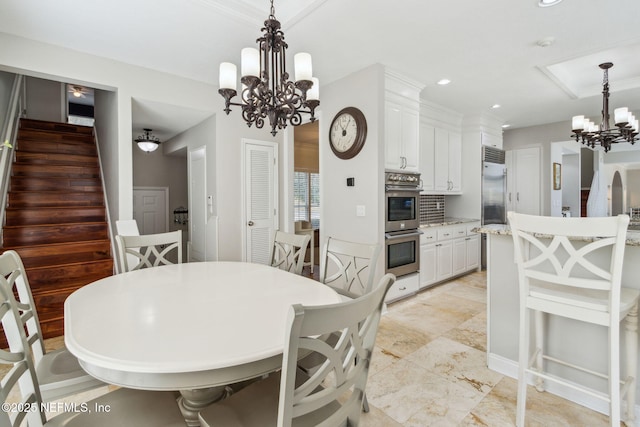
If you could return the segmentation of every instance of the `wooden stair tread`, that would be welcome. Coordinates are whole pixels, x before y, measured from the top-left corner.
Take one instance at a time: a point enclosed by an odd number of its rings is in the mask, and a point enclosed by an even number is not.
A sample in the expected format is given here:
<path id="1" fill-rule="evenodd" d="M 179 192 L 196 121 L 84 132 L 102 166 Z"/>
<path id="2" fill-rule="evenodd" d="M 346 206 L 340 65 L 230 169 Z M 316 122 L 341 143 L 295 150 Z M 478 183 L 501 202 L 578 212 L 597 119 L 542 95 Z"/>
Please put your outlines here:
<path id="1" fill-rule="evenodd" d="M 93 127 L 28 119 L 21 119 L 18 130 L 15 158 L 12 168 L 3 233 L 3 250 L 13 249 L 19 253 L 24 263 L 45 338 L 63 334 L 64 301 L 72 292 L 87 284 L 113 274 L 114 265 L 99 162 Z"/>

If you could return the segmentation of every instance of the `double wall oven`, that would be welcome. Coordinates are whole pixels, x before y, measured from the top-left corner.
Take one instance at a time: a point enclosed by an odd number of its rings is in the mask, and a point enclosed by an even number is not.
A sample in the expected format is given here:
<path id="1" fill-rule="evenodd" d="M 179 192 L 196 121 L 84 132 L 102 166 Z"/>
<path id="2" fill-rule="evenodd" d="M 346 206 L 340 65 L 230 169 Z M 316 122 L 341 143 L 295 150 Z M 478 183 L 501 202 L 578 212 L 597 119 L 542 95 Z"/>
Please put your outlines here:
<path id="1" fill-rule="evenodd" d="M 386 171 L 385 176 L 385 263 L 387 273 L 394 273 L 397 277 L 419 272 L 419 266 L 420 228 L 420 205 L 420 173 Z"/>

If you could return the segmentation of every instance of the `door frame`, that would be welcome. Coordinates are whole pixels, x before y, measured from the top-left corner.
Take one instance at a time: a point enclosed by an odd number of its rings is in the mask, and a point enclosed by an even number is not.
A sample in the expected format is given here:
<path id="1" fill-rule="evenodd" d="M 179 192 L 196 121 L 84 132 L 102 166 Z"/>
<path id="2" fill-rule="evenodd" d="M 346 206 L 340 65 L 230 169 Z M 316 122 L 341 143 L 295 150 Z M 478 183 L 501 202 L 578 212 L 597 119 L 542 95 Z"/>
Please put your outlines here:
<path id="1" fill-rule="evenodd" d="M 188 262 L 191 262 L 192 248 L 192 239 L 193 241 L 192 230 L 194 225 L 194 221 L 197 217 L 194 203 L 196 198 L 193 192 L 192 182 L 194 177 L 192 176 L 193 170 L 192 162 L 202 157 L 204 164 L 204 175 L 203 180 L 205 200 L 204 203 L 204 223 L 200 224 L 205 241 L 203 257 L 202 261 L 208 260 L 207 245 L 206 239 L 207 235 L 207 225 L 211 217 L 213 217 L 213 199 L 211 199 L 211 205 L 209 210 L 206 198 L 208 191 L 206 175 L 207 167 L 207 148 L 205 144 L 188 150 L 187 159 L 187 174 L 188 186 L 187 190 L 188 198 L 188 209 L 191 214 L 189 217 L 189 223 L 187 229 L 187 252 L 186 257 Z M 218 237 L 216 232 L 216 249 Z M 216 256 L 217 258 L 217 249 Z"/>
<path id="2" fill-rule="evenodd" d="M 248 145 L 259 145 L 272 148 L 274 152 L 274 158 L 275 162 L 274 169 L 274 207 L 273 228 L 274 232 L 279 229 L 280 217 L 279 192 L 280 194 L 279 179 L 280 170 L 279 167 L 279 161 L 280 155 L 278 142 L 272 141 L 250 139 L 242 137 L 241 142 L 241 197 L 241 207 L 242 253 L 241 260 L 247 262 L 247 224 L 248 220 L 246 215 L 247 211 L 246 200 L 247 193 L 246 168 L 246 154 Z"/>

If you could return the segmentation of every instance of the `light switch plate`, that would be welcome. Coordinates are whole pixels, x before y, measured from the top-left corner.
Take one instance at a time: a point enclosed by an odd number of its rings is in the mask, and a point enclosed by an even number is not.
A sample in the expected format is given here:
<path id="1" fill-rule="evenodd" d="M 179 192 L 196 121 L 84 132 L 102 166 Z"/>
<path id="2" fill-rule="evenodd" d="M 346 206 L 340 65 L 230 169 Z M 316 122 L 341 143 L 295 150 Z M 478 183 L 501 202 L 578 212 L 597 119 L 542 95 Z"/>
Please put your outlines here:
<path id="1" fill-rule="evenodd" d="M 363 205 L 357 205 L 356 208 L 356 216 L 360 217 L 364 217 L 365 215 L 365 206 Z"/>

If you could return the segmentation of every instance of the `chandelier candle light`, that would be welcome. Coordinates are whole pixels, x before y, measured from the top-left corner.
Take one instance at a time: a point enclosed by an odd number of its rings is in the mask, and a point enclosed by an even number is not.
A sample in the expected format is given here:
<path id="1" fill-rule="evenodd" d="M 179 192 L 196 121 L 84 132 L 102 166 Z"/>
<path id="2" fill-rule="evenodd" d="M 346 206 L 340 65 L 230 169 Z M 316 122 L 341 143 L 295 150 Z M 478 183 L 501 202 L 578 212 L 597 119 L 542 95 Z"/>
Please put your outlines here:
<path id="1" fill-rule="evenodd" d="M 253 124 L 258 128 L 262 128 L 267 117 L 269 120 L 272 135 L 276 135 L 278 129 L 284 129 L 288 122 L 295 127 L 302 123 L 301 113 L 310 114 L 310 121 L 315 122 L 314 112 L 319 103 L 319 83 L 317 78 L 312 77 L 312 62 L 310 53 L 299 53 L 294 56 L 295 83 L 289 80 L 285 56 L 288 46 L 285 41 L 280 22 L 275 18 L 273 0 L 271 0 L 270 14 L 262 29 L 264 35 L 256 40 L 260 49 L 244 48 L 241 52 L 241 80 L 242 86 L 241 103 L 230 102 L 237 93 L 237 68 L 235 64 L 226 62 L 220 63 L 219 92 L 225 99 L 225 114 L 229 114 L 231 105 L 242 107 L 243 117 L 249 127 Z"/>
<path id="2" fill-rule="evenodd" d="M 572 129 L 574 133 L 572 137 L 593 149 L 597 145 L 603 146 L 605 152 L 609 152 L 612 143 L 625 142 L 633 144 L 638 140 L 638 134 L 639 122 L 631 112 L 625 107 L 618 108 L 614 110 L 614 120 L 616 128 L 611 129 L 609 123 L 610 118 L 608 101 L 609 93 L 608 70 L 614 65 L 608 62 L 598 65 L 604 71 L 603 84 L 603 98 L 602 121 L 599 126 L 582 115 L 572 117 Z"/>

